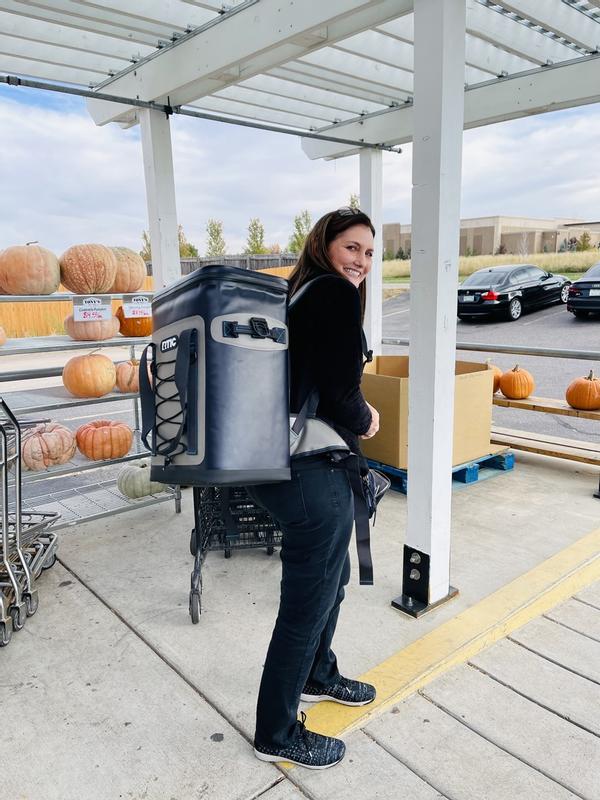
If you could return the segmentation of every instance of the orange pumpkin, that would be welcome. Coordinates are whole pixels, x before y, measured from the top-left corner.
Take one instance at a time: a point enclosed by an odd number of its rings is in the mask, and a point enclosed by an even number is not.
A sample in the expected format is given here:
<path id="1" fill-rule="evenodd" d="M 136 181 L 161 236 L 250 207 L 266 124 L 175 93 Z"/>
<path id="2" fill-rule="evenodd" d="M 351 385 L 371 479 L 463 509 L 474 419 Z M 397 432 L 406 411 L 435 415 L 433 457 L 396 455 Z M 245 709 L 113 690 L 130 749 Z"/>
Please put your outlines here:
<path id="1" fill-rule="evenodd" d="M 80 321 L 75 321 L 73 315 L 69 315 L 64 321 L 65 330 L 68 336 L 77 341 L 98 341 L 108 339 L 114 337 L 119 331 L 119 322 L 114 315 L 108 320 Z"/>
<path id="2" fill-rule="evenodd" d="M 500 387 L 500 379 L 503 373 L 501 369 L 497 365 L 492 364 L 490 360 L 487 360 L 486 363 L 489 369 L 493 371 L 493 393 L 496 393 Z"/>
<path id="3" fill-rule="evenodd" d="M 3 327 L 1 325 L 0 327 L 0 346 L 4 345 L 6 343 L 7 339 L 6 333 Z"/>
<path id="4" fill-rule="evenodd" d="M 73 395 L 77 397 L 100 397 L 109 393 L 114 389 L 116 381 L 116 371 L 115 366 L 111 359 L 101 354 L 93 353 L 87 355 L 75 356 L 66 363 L 63 369 L 62 378 L 65 388 Z"/>
<path id="5" fill-rule="evenodd" d="M 136 358 L 131 360 L 117 364 L 116 369 L 116 381 L 119 391 L 127 393 L 139 391 L 139 362 Z"/>
<path id="6" fill-rule="evenodd" d="M 98 244 L 83 244 L 70 247 L 60 257 L 60 271 L 62 283 L 68 290 L 76 294 L 86 294 L 105 293 L 109 291 L 115 279 L 117 268 L 117 260 L 111 248 Z"/>
<path id="7" fill-rule="evenodd" d="M 23 464 L 27 470 L 38 470 L 45 469 L 51 466 L 64 464 L 72 458 L 76 450 L 76 442 L 75 435 L 71 430 L 56 422 L 50 422 L 37 425 L 23 432 L 21 447 L 21 456 Z"/>
<path id="8" fill-rule="evenodd" d="M 566 401 L 571 407 L 581 410 L 596 410 L 600 409 L 600 379 L 596 378 L 591 370 L 587 377 L 581 377 L 574 380 L 570 383 L 566 391 Z"/>
<path id="9" fill-rule="evenodd" d="M 503 373 L 500 379 L 500 389 L 503 395 L 510 399 L 525 399 L 531 395 L 535 388 L 535 383 L 532 375 L 527 370 L 519 368 L 518 364 L 513 369 Z"/>
<path id="10" fill-rule="evenodd" d="M 130 337 L 141 337 L 150 336 L 152 332 L 152 317 L 126 318 L 124 315 L 123 306 L 118 307 L 116 314 L 120 324 L 120 332 L 123 336 Z"/>
<path id="11" fill-rule="evenodd" d="M 117 263 L 117 267 L 115 279 L 112 285 L 108 291 L 111 293 L 129 293 L 138 291 L 143 285 L 147 273 L 146 264 L 140 255 L 129 248 L 113 247 L 112 250 L 116 258 Z"/>
<path id="12" fill-rule="evenodd" d="M 60 281 L 60 270 L 57 257 L 50 251 L 33 243 L 26 245 L 9 247 L 0 253 L 0 284 L 4 294 L 15 295 L 50 295 L 58 289 Z"/>
<path id="13" fill-rule="evenodd" d="M 133 433 L 131 428 L 123 422 L 106 420 L 95 420 L 81 426 L 76 433 L 77 448 L 90 460 L 106 460 L 120 458 L 127 454 L 131 447 L 133 439 Z"/>

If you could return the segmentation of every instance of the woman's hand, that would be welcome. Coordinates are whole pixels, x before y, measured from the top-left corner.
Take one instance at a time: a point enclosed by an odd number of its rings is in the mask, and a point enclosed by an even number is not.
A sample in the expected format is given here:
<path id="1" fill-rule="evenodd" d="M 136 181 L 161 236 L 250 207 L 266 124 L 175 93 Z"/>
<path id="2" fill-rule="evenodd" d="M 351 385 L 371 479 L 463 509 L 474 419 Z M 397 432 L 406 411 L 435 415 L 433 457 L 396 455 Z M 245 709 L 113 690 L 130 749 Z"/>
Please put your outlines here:
<path id="1" fill-rule="evenodd" d="M 367 406 L 369 407 L 372 416 L 370 425 L 368 431 L 360 436 L 360 438 L 367 439 L 372 437 L 378 432 L 379 428 L 379 415 L 378 411 L 367 402 Z"/>

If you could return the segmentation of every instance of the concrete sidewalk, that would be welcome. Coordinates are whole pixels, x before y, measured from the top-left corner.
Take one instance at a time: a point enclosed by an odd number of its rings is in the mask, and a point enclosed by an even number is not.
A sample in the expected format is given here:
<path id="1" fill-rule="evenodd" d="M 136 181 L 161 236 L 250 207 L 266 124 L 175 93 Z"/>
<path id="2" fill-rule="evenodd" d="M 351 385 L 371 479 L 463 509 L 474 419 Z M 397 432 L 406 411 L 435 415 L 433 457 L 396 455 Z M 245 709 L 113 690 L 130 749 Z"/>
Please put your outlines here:
<path id="1" fill-rule="evenodd" d="M 600 698 L 600 590 L 596 538 L 588 534 L 600 525 L 600 502 L 591 496 L 597 479 L 592 470 L 520 455 L 515 470 L 454 490 L 452 579 L 461 595 L 418 621 L 391 609 L 390 600 L 399 593 L 406 498 L 395 493 L 386 497 L 373 532 L 375 587 L 358 587 L 355 565 L 334 643 L 342 670 L 349 676 L 376 673 L 381 697 L 388 700 L 361 718 L 351 717 L 356 710 L 325 703 L 309 711 L 312 729 L 336 728 L 347 741 L 347 756 L 339 766 L 321 773 L 257 762 L 251 750 L 255 703 L 261 668 L 277 608 L 280 562 L 261 550 L 209 554 L 203 568 L 204 588 L 200 623 L 193 627 L 187 613 L 190 558 L 191 491 L 184 492 L 184 514 L 175 515 L 171 503 L 90 523 L 61 533 L 60 562 L 40 579 L 40 609 L 0 654 L 0 701 L 4 722 L 0 758 L 5 767 L 2 784 L 6 800 L 216 799 L 231 800 L 311 798 L 492 798 L 600 798 L 600 731 L 596 712 Z M 528 585 L 531 601 L 518 603 L 509 625 L 506 604 Z M 482 619 L 484 606 L 487 621 L 474 651 L 473 620 Z M 536 593 L 546 580 L 545 606 L 536 605 Z M 489 616 L 496 608 L 498 625 L 490 627 Z M 551 611 L 549 604 L 576 594 Z M 564 572 L 553 579 L 549 565 Z M 455 647 L 459 629 L 465 642 Z"/>

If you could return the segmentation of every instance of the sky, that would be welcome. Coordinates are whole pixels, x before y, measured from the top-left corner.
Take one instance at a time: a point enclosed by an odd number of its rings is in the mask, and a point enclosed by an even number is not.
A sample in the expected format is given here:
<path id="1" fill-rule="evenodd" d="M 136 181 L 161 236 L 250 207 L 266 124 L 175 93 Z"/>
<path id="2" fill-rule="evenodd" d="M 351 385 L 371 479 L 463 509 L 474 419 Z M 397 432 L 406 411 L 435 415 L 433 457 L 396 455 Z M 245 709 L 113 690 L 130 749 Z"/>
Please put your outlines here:
<path id="1" fill-rule="evenodd" d="M 141 249 L 141 232 L 148 227 L 139 126 L 124 131 L 116 125 L 95 126 L 82 99 L 50 92 L 0 85 L 0 249 L 34 240 L 59 255 L 72 244 L 91 242 Z M 359 192 L 359 156 L 330 161 L 310 161 L 302 152 L 299 138 L 174 115 L 171 122 L 178 219 L 190 241 L 204 254 L 208 218 L 222 220 L 228 253 L 240 252 L 244 247 L 249 219 L 257 217 L 264 223 L 267 245 L 278 243 L 284 250 L 293 229 L 294 216 L 307 208 L 315 221 L 324 212 L 349 203 L 350 194 Z M 597 144 L 600 127 L 600 103 L 464 132 L 461 217 L 497 215 L 600 220 L 600 149 Z M 383 222 L 411 222 L 411 145 L 406 145 L 401 155 L 384 153 Z"/>

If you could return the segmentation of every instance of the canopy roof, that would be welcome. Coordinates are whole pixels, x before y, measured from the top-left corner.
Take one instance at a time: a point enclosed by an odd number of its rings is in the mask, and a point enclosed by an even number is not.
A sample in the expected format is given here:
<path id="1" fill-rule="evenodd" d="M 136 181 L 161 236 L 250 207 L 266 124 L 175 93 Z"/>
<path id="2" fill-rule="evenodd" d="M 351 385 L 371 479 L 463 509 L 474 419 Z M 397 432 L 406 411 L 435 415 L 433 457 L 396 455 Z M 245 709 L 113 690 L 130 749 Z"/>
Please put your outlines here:
<path id="1" fill-rule="evenodd" d="M 300 133 L 315 131 L 359 141 L 395 144 L 410 140 L 413 93 L 413 0 L 301 0 L 234 0 L 226 4 L 193 0 L 114 0 L 3 0 L 0 12 L 0 73 L 93 88 L 110 95 L 182 106 L 235 119 L 263 122 Z M 600 0 L 467 0 L 465 127 L 600 100 Z M 128 125 L 137 122 L 136 108 L 90 99 L 89 110 L 98 125 L 113 121 Z M 335 157 L 356 151 L 346 145 L 305 140 L 304 148 L 310 157 Z"/>

